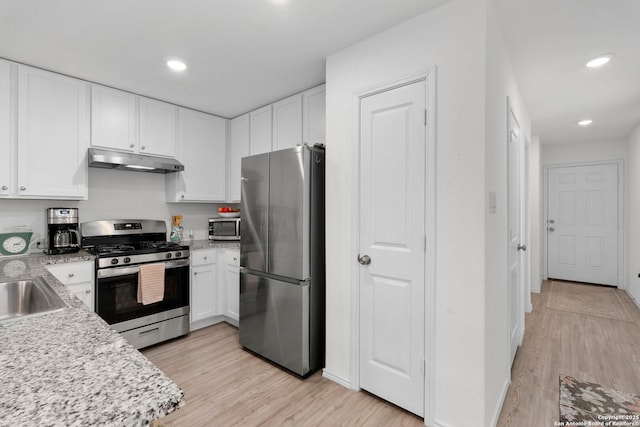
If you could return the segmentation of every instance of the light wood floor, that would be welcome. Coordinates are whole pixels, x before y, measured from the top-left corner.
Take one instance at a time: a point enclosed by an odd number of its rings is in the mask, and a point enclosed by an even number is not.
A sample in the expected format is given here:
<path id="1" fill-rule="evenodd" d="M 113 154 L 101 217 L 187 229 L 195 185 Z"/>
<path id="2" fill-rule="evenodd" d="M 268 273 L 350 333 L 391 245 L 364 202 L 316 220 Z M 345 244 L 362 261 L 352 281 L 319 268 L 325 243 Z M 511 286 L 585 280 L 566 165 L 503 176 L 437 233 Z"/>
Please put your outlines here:
<path id="1" fill-rule="evenodd" d="M 320 371 L 302 380 L 245 351 L 239 346 L 237 329 L 224 322 L 195 332 L 186 337 L 145 350 L 142 353 L 183 389 L 186 402 L 185 406 L 159 421 L 159 425 L 170 426 L 304 426 L 423 426 L 422 419 L 364 392 L 355 392 L 322 377 Z"/>
<path id="2" fill-rule="evenodd" d="M 224 323 L 193 332 L 190 336 L 142 351 L 145 355 L 185 391 L 186 406 L 159 421 L 164 426 L 256 426 L 423 426 L 423 420 L 365 392 L 354 392 L 323 378 L 319 372 L 304 380 L 287 373 L 241 349 L 238 343 L 237 329 Z M 523 344 L 518 350 L 512 371 L 512 379 L 498 423 L 498 427 L 551 427 L 558 418 L 559 373 L 640 395 L 640 311 L 624 291 L 611 288 L 611 292 L 617 292 L 631 314 L 633 323 L 548 308 L 550 282 L 544 282 L 541 294 L 532 294 L 533 312 L 526 315 L 526 330 Z"/>
<path id="3" fill-rule="evenodd" d="M 550 282 L 544 282 L 541 294 L 532 294 L 533 312 L 526 315 L 525 334 L 522 346 L 518 349 L 512 370 L 512 382 L 507 394 L 498 423 L 499 427 L 512 427 L 531 426 L 552 427 L 559 417 L 559 373 L 570 375 L 584 381 L 593 382 L 640 396 L 640 310 L 624 291 L 609 287 L 610 292 L 617 292 L 630 315 L 632 322 L 628 322 L 572 312 L 547 308 L 547 301 L 550 295 Z M 555 291 L 562 292 L 562 284 Z"/>

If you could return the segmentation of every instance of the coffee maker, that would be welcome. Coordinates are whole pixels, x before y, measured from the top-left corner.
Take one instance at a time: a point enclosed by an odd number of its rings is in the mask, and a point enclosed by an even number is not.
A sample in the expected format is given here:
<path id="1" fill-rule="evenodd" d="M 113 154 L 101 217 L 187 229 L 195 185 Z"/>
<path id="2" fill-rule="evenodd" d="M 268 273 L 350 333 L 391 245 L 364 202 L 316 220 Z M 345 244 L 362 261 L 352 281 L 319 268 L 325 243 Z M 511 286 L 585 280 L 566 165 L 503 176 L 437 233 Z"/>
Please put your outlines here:
<path id="1" fill-rule="evenodd" d="M 78 212 L 78 208 L 46 208 L 47 228 L 47 253 L 52 254 L 71 253 L 79 251 L 80 247 Z"/>

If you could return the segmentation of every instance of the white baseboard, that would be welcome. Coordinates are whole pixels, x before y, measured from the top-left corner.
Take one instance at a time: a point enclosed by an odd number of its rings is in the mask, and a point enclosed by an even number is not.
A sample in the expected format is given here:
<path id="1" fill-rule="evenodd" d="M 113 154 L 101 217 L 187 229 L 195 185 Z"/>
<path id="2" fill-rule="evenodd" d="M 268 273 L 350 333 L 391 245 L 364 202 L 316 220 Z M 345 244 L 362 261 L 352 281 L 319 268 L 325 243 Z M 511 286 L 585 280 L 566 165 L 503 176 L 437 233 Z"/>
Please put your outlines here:
<path id="1" fill-rule="evenodd" d="M 328 379 L 346 388 L 351 389 L 352 389 L 350 381 L 339 376 L 335 375 L 330 372 L 325 368 L 324 370 L 323 368 L 323 377 Z"/>
<path id="2" fill-rule="evenodd" d="M 492 426 L 496 426 L 507 394 L 510 383 L 510 377 L 505 378 L 505 379 L 498 404 L 495 409 L 489 425 Z"/>

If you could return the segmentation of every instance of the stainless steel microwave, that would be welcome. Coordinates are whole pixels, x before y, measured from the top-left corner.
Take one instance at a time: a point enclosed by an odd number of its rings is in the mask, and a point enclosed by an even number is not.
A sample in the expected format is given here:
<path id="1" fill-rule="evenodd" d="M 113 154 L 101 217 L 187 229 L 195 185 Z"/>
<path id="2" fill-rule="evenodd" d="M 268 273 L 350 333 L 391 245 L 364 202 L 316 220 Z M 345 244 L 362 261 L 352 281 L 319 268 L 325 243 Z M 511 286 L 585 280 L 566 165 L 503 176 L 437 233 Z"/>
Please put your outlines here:
<path id="1" fill-rule="evenodd" d="M 234 241 L 240 241 L 240 218 L 209 218 L 209 233 L 208 240 Z"/>

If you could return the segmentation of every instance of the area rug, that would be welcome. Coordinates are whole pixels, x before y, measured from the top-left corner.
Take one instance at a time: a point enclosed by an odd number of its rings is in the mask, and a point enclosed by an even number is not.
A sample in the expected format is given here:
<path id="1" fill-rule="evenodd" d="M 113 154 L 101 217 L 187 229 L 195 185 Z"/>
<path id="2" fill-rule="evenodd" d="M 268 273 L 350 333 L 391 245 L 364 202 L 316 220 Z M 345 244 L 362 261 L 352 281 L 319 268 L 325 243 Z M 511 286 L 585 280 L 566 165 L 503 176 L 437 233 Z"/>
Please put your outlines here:
<path id="1" fill-rule="evenodd" d="M 570 376 L 560 375 L 560 390 L 559 399 L 560 425 L 565 427 L 572 426 L 617 426 L 640 427 L 640 397 L 603 386 L 598 384 L 580 381 Z"/>
<path id="2" fill-rule="evenodd" d="M 620 296 L 617 288 L 593 285 L 589 285 L 557 281 L 552 281 L 550 287 L 550 292 L 547 301 L 547 308 L 564 311 L 595 316 L 628 322 L 634 322 L 634 320 Z"/>

